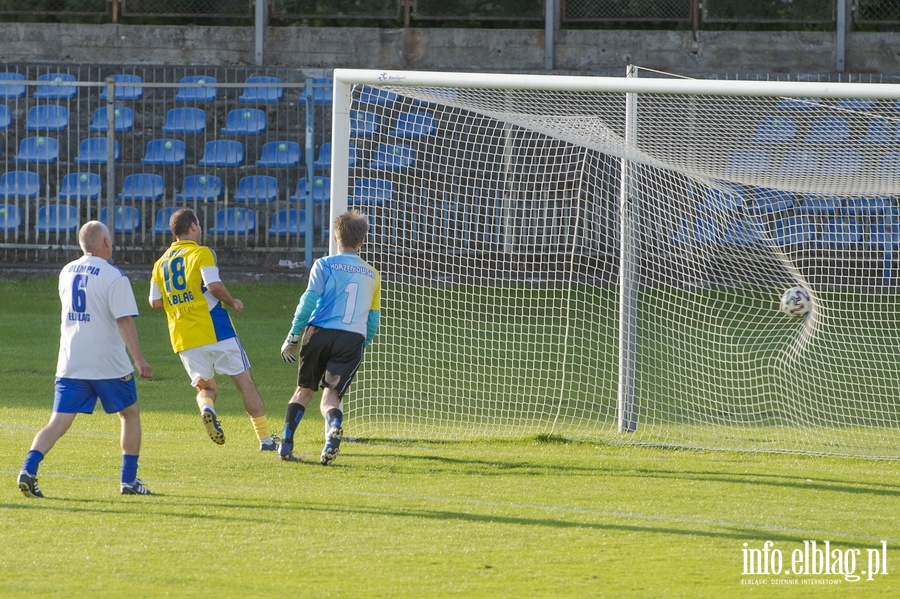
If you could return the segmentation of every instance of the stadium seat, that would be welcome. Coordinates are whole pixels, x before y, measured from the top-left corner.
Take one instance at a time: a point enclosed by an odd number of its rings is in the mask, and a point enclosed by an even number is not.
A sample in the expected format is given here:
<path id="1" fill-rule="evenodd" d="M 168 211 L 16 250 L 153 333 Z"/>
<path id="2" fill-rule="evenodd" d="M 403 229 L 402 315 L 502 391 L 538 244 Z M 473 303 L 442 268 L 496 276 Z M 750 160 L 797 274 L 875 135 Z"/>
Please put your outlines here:
<path id="1" fill-rule="evenodd" d="M 76 97 L 77 93 L 77 87 L 73 85 L 66 85 L 66 83 L 78 81 L 75 76 L 65 73 L 48 73 L 38 77 L 38 81 L 45 82 L 38 85 L 37 89 L 33 95 L 34 99 L 71 99 Z"/>
<path id="2" fill-rule="evenodd" d="M 209 231 L 210 234 L 224 235 L 236 235 L 249 234 L 255 232 L 256 226 L 256 212 L 250 209 L 229 207 L 220 209 L 216 211 L 215 220 L 215 225 Z"/>
<path id="3" fill-rule="evenodd" d="M 246 79 L 243 93 L 238 97 L 239 102 L 252 103 L 275 103 L 281 101 L 284 95 L 284 89 L 279 85 L 283 83 L 283 80 L 277 77 L 265 76 L 254 76 Z M 256 87 L 260 84 L 267 84 L 272 86 L 260 87 Z"/>
<path id="4" fill-rule="evenodd" d="M 198 161 L 198 165 L 208 167 L 235 167 L 244 164 L 244 149 L 241 142 L 233 140 L 214 140 L 206 143 L 203 157 Z"/>
<path id="5" fill-rule="evenodd" d="M 762 231 L 762 224 L 754 220 L 743 218 L 736 218 L 727 223 L 722 234 L 722 242 L 729 245 L 752 245 L 762 243 L 764 239 Z"/>
<path id="6" fill-rule="evenodd" d="M 60 183 L 58 194 L 59 200 L 93 200 L 100 197 L 102 186 L 102 179 L 100 175 L 96 173 L 84 172 L 73 172 L 64 176 Z"/>
<path id="7" fill-rule="evenodd" d="M 360 110 L 349 110 L 350 128 L 350 137 L 369 137 L 374 135 L 380 131 L 380 118 L 377 114 Z"/>
<path id="8" fill-rule="evenodd" d="M 271 141 L 266 143 L 262 146 L 260 157 L 256 164 L 261 167 L 281 168 L 286 167 L 295 167 L 299 165 L 301 158 L 301 151 L 299 143 L 287 141 Z"/>
<path id="9" fill-rule="evenodd" d="M 23 98 L 26 93 L 26 88 L 25 84 L 20 82 L 26 79 L 24 75 L 16 72 L 0 72 L 0 99 L 16 99 Z"/>
<path id="10" fill-rule="evenodd" d="M 805 139 L 805 143 L 816 144 L 841 144 L 846 143 L 849 137 L 849 122 L 844 117 L 822 117 L 811 121 L 809 133 Z"/>
<path id="11" fill-rule="evenodd" d="M 69 117 L 68 109 L 64 106 L 53 104 L 43 104 L 33 106 L 28 110 L 24 127 L 25 131 L 63 131 L 67 129 Z"/>
<path id="12" fill-rule="evenodd" d="M 878 162 L 878 169 L 881 174 L 888 177 L 900 177 L 900 152 L 886 152 L 879 157 Z"/>
<path id="13" fill-rule="evenodd" d="M 161 129 L 163 133 L 182 134 L 196 134 L 204 132 L 206 127 L 206 112 L 204 109 L 195 107 L 176 107 L 167 111 L 164 125 Z"/>
<path id="14" fill-rule="evenodd" d="M 824 153 L 820 167 L 820 173 L 823 175 L 839 176 L 857 174 L 863 171 L 864 165 L 864 160 L 862 152 L 858 150 L 839 149 L 828 151 Z"/>
<path id="15" fill-rule="evenodd" d="M 0 104 L 0 130 L 5 130 L 9 128 L 12 123 L 12 115 L 11 111 L 8 106 Z"/>
<path id="16" fill-rule="evenodd" d="M 198 174 L 185 176 L 181 190 L 176 196 L 176 201 L 216 201 L 223 197 L 224 189 L 222 179 L 216 175 Z"/>
<path id="17" fill-rule="evenodd" d="M 815 173 L 818 169 L 820 160 L 817 153 L 809 150 L 793 150 L 786 153 L 783 163 L 779 166 L 779 171 L 786 174 L 803 175 L 807 175 Z"/>
<path id="18" fill-rule="evenodd" d="M 740 186 L 723 184 L 723 189 L 710 187 L 705 190 L 703 203 L 701 205 L 704 209 L 716 212 L 731 212 L 743 208 L 743 190 Z"/>
<path id="19" fill-rule="evenodd" d="M 391 201 L 394 199 L 394 190 L 392 182 L 387 180 L 374 178 L 359 178 L 354 184 L 352 196 L 348 199 L 348 203 L 357 206 L 365 206 L 382 205 Z"/>
<path id="20" fill-rule="evenodd" d="M 185 85 L 179 88 L 174 98 L 176 101 L 189 102 L 211 102 L 217 100 L 219 88 L 216 86 L 217 80 L 214 76 L 185 76 L 178 82 Z"/>
<path id="21" fill-rule="evenodd" d="M 877 100 L 848 98 L 842 98 L 835 101 L 834 107 L 844 110 L 849 110 L 863 112 L 871 110 L 877 105 Z"/>
<path id="22" fill-rule="evenodd" d="M 330 201 L 330 178 L 321 176 L 317 176 L 313 180 L 312 190 L 311 192 L 314 203 L 324 203 Z M 290 196 L 290 201 L 295 202 L 305 202 L 306 195 L 307 191 L 308 181 L 307 177 L 303 177 L 298 180 L 295 195 Z"/>
<path id="23" fill-rule="evenodd" d="M 264 175 L 250 175 L 241 178 L 238 183 L 238 188 L 234 198 L 235 201 L 246 202 L 271 202 L 277 200 L 278 190 L 278 181 L 276 177 Z"/>
<path id="24" fill-rule="evenodd" d="M 20 143 L 19 151 L 14 158 L 15 162 L 22 163 L 37 163 L 44 164 L 55 163 L 59 157 L 59 144 L 57 139 L 49 137 L 37 136 L 24 138 Z"/>
<path id="25" fill-rule="evenodd" d="M 314 168 L 319 169 L 326 170 L 331 168 L 331 149 L 332 145 L 331 142 L 324 142 L 319 148 L 317 156 L 313 164 Z"/>
<path id="26" fill-rule="evenodd" d="M 790 98 L 784 97 L 779 99 L 775 107 L 780 110 L 797 111 L 814 110 L 818 108 L 821 103 L 821 98 Z"/>
<path id="27" fill-rule="evenodd" d="M 733 152 L 730 158 L 729 167 L 729 172 L 733 174 L 755 174 L 768 171 L 770 167 L 771 158 L 769 153 L 763 150 L 756 150 L 740 149 Z"/>
<path id="28" fill-rule="evenodd" d="M 165 207 L 157 210 L 154 223 L 153 233 L 160 235 L 165 235 L 170 233 L 169 222 L 171 216 L 175 209 L 174 207 Z"/>
<path id="29" fill-rule="evenodd" d="M 241 108 L 228 111 L 226 118 L 226 125 L 221 130 L 221 134 L 238 135 L 259 135 L 265 132 L 267 128 L 267 117 L 265 112 L 259 109 L 253 108 Z"/>
<path id="30" fill-rule="evenodd" d="M 78 230 L 79 223 L 78 214 L 76 206 L 67 204 L 51 204 L 41 206 L 37 212 L 36 223 L 34 228 L 36 232 L 41 233 L 73 233 Z"/>
<path id="31" fill-rule="evenodd" d="M 271 222 L 268 231 L 270 236 L 305 236 L 305 211 L 294 209 L 281 209 L 274 212 L 271 217 Z"/>
<path id="32" fill-rule="evenodd" d="M 814 223 L 805 217 L 801 216 L 793 216 L 777 220 L 774 227 L 774 239 L 780 246 L 787 247 L 805 246 L 813 243 L 816 239 L 816 228 Z"/>
<path id="33" fill-rule="evenodd" d="M 143 96 L 144 86 L 136 85 L 126 85 L 130 83 L 134 84 L 143 83 L 143 79 L 140 76 L 132 74 L 115 74 L 110 77 L 115 81 L 114 92 L 114 99 L 117 101 L 133 101 L 140 100 Z M 99 95 L 100 101 L 106 101 L 108 97 L 105 86 Z"/>
<path id="34" fill-rule="evenodd" d="M 0 199 L 33 199 L 41 192 L 41 185 L 40 176 L 36 173 L 28 171 L 9 171 L 0 175 Z"/>
<path id="35" fill-rule="evenodd" d="M 843 218 L 836 218 L 825 224 L 822 234 L 816 243 L 820 246 L 831 249 L 849 249 L 858 246 L 862 241 L 862 236 L 863 230 L 861 226 L 855 219 Z"/>
<path id="36" fill-rule="evenodd" d="M 161 175 L 150 173 L 134 173 L 125 177 L 123 183 L 122 192 L 118 194 L 118 200 L 153 201 L 162 199 L 165 189 L 164 179 Z"/>
<path id="37" fill-rule="evenodd" d="M 435 133 L 436 129 L 436 122 L 434 117 L 431 113 L 425 112 L 406 112 L 397 116 L 395 128 L 391 132 L 391 134 L 398 137 L 415 139 L 416 138 L 426 137 Z"/>
<path id="38" fill-rule="evenodd" d="M 686 217 L 682 219 L 678 231 L 673 239 L 675 243 L 704 244 L 721 241 L 721 233 L 719 225 L 716 220 L 708 214 L 698 213 L 690 217 Z"/>
<path id="39" fill-rule="evenodd" d="M 371 104 L 387 106 L 391 106 L 398 101 L 399 96 L 395 93 L 380 89 L 364 86 L 361 90 L 357 100 L 360 105 Z"/>
<path id="40" fill-rule="evenodd" d="M 139 210 L 132 206 L 116 206 L 114 209 L 114 223 L 113 230 L 117 233 L 132 233 L 140 229 L 141 215 Z M 108 207 L 103 207 L 100 211 L 99 220 L 108 226 L 110 225 L 109 218 Z"/>
<path id="41" fill-rule="evenodd" d="M 155 139 L 148 142 L 145 155 L 141 162 L 148 165 L 179 165 L 184 164 L 186 155 L 185 144 L 183 141 L 175 139 Z"/>
<path id="42" fill-rule="evenodd" d="M 745 211 L 751 215 L 774 214 L 780 213 L 789 210 L 794 207 L 795 195 L 789 192 L 781 190 L 769 188 L 756 188 L 749 194 L 745 201 L 744 206 Z"/>
<path id="43" fill-rule="evenodd" d="M 0 231 L 7 232 L 13 232 L 18 230 L 22 224 L 22 216 L 21 211 L 17 205 L 3 203 L 5 204 L 0 204 Z"/>
<path id="44" fill-rule="evenodd" d="M 894 135 L 893 130 L 894 128 L 892 120 L 884 117 L 875 117 L 870 120 L 867 126 L 865 135 L 860 138 L 860 143 L 868 145 L 885 145 L 889 144 L 893 141 Z"/>
<path id="45" fill-rule="evenodd" d="M 329 104 L 333 102 L 333 81 L 329 78 L 313 78 L 312 85 L 312 99 L 314 104 Z M 307 103 L 308 101 L 306 90 L 300 90 L 298 101 L 302 103 Z"/>
<path id="46" fill-rule="evenodd" d="M 134 124 L 134 113 L 132 108 L 125 106 L 114 108 L 114 131 L 121 132 L 127 132 L 132 131 Z M 104 133 L 108 132 L 108 116 L 107 107 L 103 106 L 95 110 L 92 121 L 88 127 L 89 131 Z"/>
<path id="47" fill-rule="evenodd" d="M 105 137 L 96 137 L 82 140 L 79 145 L 78 155 L 73 160 L 74 163 L 81 164 L 107 164 L 108 158 L 108 139 Z M 114 140 L 113 153 L 114 162 L 120 162 L 121 158 L 121 147 L 118 140 Z"/>
<path id="48" fill-rule="evenodd" d="M 764 118 L 759 121 L 755 136 L 750 140 L 759 143 L 768 143 L 777 144 L 789 142 L 795 138 L 797 131 L 797 123 L 795 119 L 787 116 L 770 116 Z"/>
<path id="49" fill-rule="evenodd" d="M 796 210 L 798 214 L 819 215 L 833 215 L 838 214 L 844 211 L 844 207 L 841 199 L 833 197 L 813 196 L 804 198 Z"/>
<path id="50" fill-rule="evenodd" d="M 369 168 L 379 170 L 402 171 L 414 167 L 416 162 L 416 155 L 414 150 L 410 146 L 403 144 L 380 144 L 373 153 L 373 160 L 368 164 Z"/>
<path id="51" fill-rule="evenodd" d="M 891 211 L 893 206 L 890 198 L 886 197 L 856 197 L 847 200 L 846 212 L 848 215 L 869 216 L 873 216 L 882 215 Z"/>
<path id="52" fill-rule="evenodd" d="M 900 221 L 896 221 L 896 217 L 889 219 L 880 219 L 871 225 L 870 236 L 871 244 L 876 247 L 883 250 L 891 250 L 895 251 L 900 249 Z"/>

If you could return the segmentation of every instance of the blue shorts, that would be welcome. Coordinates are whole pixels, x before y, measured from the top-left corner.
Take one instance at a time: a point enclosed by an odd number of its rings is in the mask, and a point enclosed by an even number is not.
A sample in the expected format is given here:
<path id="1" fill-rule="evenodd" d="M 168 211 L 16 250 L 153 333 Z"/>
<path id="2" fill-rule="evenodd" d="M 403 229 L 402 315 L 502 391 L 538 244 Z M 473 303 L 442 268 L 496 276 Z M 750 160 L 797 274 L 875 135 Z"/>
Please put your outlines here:
<path id="1" fill-rule="evenodd" d="M 137 399 L 136 385 L 133 374 L 121 378 L 97 380 L 90 380 L 63 378 L 56 378 L 53 411 L 63 413 L 82 413 L 89 414 L 93 413 L 98 397 L 106 413 L 110 414 L 117 413 L 136 403 Z"/>

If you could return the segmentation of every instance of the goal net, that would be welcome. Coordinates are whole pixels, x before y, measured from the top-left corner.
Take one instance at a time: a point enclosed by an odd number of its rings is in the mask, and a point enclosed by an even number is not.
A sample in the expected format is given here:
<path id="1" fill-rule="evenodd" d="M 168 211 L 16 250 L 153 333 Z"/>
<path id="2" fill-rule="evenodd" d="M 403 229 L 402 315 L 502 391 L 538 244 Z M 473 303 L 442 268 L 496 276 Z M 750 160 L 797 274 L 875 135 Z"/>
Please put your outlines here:
<path id="1" fill-rule="evenodd" d="M 629 77 L 603 78 L 336 70 L 333 108 L 332 217 L 349 207 L 368 213 L 373 228 L 363 254 L 383 275 L 382 326 L 345 401 L 347 435 L 370 438 L 460 439 L 540 436 L 696 448 L 791 452 L 885 458 L 900 457 L 900 332 L 897 295 L 900 283 L 900 152 L 895 151 L 900 126 L 900 85 L 721 81 Z M 813 298 L 809 315 L 798 319 L 779 310 L 783 291 L 799 285 Z"/>

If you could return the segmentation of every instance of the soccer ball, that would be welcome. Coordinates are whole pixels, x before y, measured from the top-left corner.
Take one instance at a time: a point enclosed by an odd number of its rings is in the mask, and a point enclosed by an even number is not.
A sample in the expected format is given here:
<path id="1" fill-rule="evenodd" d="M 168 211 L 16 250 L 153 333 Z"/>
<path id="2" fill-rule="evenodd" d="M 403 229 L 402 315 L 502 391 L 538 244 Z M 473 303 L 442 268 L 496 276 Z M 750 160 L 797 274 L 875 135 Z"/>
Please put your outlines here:
<path id="1" fill-rule="evenodd" d="M 809 313 L 812 307 L 812 298 L 809 292 L 803 287 L 798 286 L 788 289 L 782 296 L 780 306 L 782 311 L 789 316 L 797 318 L 803 318 Z"/>

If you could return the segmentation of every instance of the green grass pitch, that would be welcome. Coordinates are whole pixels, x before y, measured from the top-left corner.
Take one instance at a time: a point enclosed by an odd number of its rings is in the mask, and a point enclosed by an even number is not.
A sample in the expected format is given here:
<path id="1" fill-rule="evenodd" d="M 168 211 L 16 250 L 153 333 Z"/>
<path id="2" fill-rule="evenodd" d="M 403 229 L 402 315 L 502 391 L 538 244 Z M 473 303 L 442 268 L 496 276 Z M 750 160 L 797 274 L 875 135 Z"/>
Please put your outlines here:
<path id="1" fill-rule="evenodd" d="M 142 313 L 137 323 L 145 353 L 157 373 L 153 381 L 138 381 L 144 433 L 140 475 L 155 495 L 141 498 L 118 495 L 118 420 L 101 412 L 79 418 L 42 464 L 39 480 L 47 500 L 25 499 L 14 482 L 34 433 L 49 417 L 58 340 L 58 302 L 53 279 L 0 281 L 0 370 L 3 382 L 0 414 L 0 524 L 0 597 L 236 597 L 267 596 L 327 597 L 883 597 L 900 595 L 900 482 L 897 462 L 784 455 L 689 451 L 565 442 L 553 438 L 447 443 L 373 440 L 347 443 L 333 467 L 318 466 L 322 421 L 313 405 L 301 426 L 297 447 L 306 461 L 288 464 L 260 452 L 231 382 L 222 379 L 218 408 L 228 439 L 220 448 L 205 436 L 182 365 L 169 349 L 163 313 L 145 308 L 147 283 L 132 276 Z M 295 367 L 282 364 L 278 351 L 301 289 L 285 285 L 231 284 L 232 293 L 245 301 L 246 310 L 234 317 L 276 433 L 295 380 Z M 853 582 L 842 574 L 818 575 L 803 550 L 829 542 L 829 568 L 847 573 L 853 556 L 856 576 L 874 564 L 888 569 Z M 774 570 L 779 557 L 781 574 L 764 574 L 761 558 L 767 540 L 766 565 Z"/>

